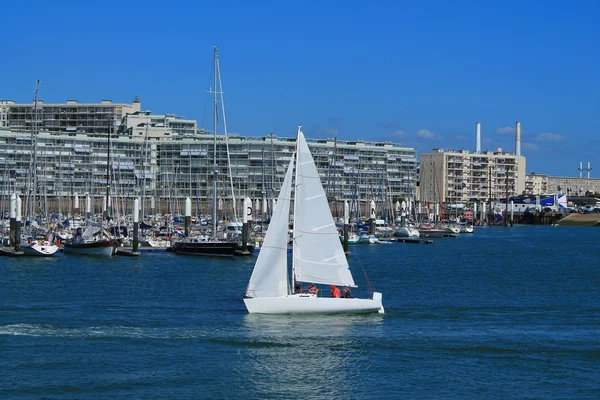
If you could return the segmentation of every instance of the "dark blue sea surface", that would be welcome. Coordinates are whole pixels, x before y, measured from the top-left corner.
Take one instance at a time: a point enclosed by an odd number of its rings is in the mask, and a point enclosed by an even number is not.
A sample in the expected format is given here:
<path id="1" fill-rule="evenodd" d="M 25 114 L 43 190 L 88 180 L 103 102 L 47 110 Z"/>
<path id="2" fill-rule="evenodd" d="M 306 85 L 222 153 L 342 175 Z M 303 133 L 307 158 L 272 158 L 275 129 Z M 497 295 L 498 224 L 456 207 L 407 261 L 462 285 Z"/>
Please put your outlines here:
<path id="1" fill-rule="evenodd" d="M 64 254 L 52 259 L 0 258 L 0 399 L 271 399 L 290 398 L 329 399 L 549 399 L 597 399 L 600 395 L 600 228 L 518 226 L 478 228 L 475 234 L 435 240 L 435 244 L 354 245 L 349 259 L 358 288 L 366 291 L 365 271 L 374 289 L 382 292 L 386 315 L 284 316 L 247 315 L 242 299 L 255 259 L 221 259 L 174 255 L 169 253 L 142 253 L 140 257 L 89 258 Z"/>

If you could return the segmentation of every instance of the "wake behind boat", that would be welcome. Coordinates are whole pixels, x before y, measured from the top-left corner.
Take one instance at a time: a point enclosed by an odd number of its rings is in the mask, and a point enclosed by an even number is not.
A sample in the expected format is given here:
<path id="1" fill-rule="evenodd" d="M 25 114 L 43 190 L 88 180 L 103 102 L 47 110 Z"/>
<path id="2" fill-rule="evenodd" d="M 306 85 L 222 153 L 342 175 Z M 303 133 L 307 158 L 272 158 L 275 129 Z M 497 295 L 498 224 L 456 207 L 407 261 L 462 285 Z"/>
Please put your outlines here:
<path id="1" fill-rule="evenodd" d="M 249 313 L 271 314 L 384 312 L 381 293 L 374 292 L 372 298 L 330 298 L 317 296 L 316 293 L 292 293 L 291 288 L 303 282 L 341 286 L 356 287 L 348 265 L 317 169 L 301 129 L 299 127 L 297 141 L 296 154 L 291 160 L 279 195 L 277 204 L 244 297 L 244 301 Z M 288 284 L 287 249 L 288 227 L 294 165 L 295 167 L 295 188 L 294 211 L 292 286 Z"/>

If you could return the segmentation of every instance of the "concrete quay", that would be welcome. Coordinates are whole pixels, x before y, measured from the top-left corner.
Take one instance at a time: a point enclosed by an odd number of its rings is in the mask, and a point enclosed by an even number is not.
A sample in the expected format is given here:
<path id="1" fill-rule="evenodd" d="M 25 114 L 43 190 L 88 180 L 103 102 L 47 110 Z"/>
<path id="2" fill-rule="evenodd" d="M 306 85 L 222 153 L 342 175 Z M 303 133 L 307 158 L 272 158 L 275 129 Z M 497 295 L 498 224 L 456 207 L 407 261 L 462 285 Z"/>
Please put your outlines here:
<path id="1" fill-rule="evenodd" d="M 588 214 L 575 213 L 571 214 L 561 219 L 556 223 L 560 226 L 600 226 L 600 213 L 590 213 Z"/>

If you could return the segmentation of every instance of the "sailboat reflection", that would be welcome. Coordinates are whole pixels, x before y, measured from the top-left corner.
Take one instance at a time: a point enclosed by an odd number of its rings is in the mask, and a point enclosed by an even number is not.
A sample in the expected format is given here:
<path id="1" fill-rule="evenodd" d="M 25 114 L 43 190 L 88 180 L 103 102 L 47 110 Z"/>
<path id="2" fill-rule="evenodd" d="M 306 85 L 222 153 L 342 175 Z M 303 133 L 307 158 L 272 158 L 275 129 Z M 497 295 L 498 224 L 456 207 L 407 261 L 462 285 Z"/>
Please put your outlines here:
<path id="1" fill-rule="evenodd" d="M 362 346 L 369 331 L 377 336 L 383 320 L 381 315 L 310 315 L 279 316 L 249 314 L 244 318 L 240 337 L 247 336 L 247 345 L 244 349 L 243 366 L 241 370 L 247 379 L 250 398 L 285 398 L 321 397 L 342 399 L 351 397 L 357 383 L 362 380 L 356 379 L 370 363 L 369 352 Z"/>

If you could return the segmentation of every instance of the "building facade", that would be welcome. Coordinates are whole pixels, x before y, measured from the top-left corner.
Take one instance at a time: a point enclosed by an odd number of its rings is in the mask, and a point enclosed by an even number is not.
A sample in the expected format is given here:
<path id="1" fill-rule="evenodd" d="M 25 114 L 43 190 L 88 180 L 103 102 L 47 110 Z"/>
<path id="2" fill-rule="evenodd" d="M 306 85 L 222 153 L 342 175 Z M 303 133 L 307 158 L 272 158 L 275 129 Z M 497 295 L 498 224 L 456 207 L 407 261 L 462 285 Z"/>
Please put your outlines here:
<path id="1" fill-rule="evenodd" d="M 600 178 L 568 177 L 560 177 L 548 176 L 548 189 L 546 193 L 563 193 L 569 196 L 585 196 L 588 194 L 600 194 Z"/>
<path id="2" fill-rule="evenodd" d="M 119 130 L 119 135 L 126 135 L 132 137 L 138 137 L 142 138 L 147 136 L 153 138 L 180 136 L 191 136 L 197 134 L 197 121 L 185 119 L 182 117 L 171 114 L 153 114 L 149 111 L 138 111 L 123 117 Z"/>
<path id="3" fill-rule="evenodd" d="M 41 131 L 35 136 L 36 194 L 52 205 L 49 212 L 64 212 L 73 208 L 73 197 L 88 195 L 93 196 L 96 209 L 106 191 L 108 174 L 114 203 L 121 199 L 128 204 L 136 197 L 144 198 L 143 207 L 147 210 L 154 208 L 156 212 L 174 214 L 182 211 L 183 199 L 190 197 L 198 214 L 210 214 L 210 200 L 213 196 L 214 164 L 217 166 L 217 195 L 224 209 L 232 205 L 232 189 L 237 199 L 250 196 L 253 200 L 276 197 L 290 160 L 295 150 L 296 139 L 273 136 L 259 137 L 230 136 L 203 134 L 153 137 L 149 135 L 117 135 L 111 138 L 109 147 L 107 137 L 92 135 Z M 389 143 L 374 143 L 361 141 L 319 140 L 307 139 L 327 193 L 332 202 L 355 199 L 364 206 L 372 200 L 414 197 L 417 163 L 416 150 Z M 31 187 L 32 136 L 30 132 L 0 131 L 0 163 L 3 167 L 3 186 L 0 191 L 4 199 L 13 191 L 25 196 Z M 235 205 L 241 208 L 241 201 Z"/>
<path id="4" fill-rule="evenodd" d="M 11 100 L 0 100 L 0 129 L 31 131 L 37 125 L 36 131 L 41 131 L 72 134 L 83 133 L 94 136 L 106 136 L 109 132 L 114 132 L 116 127 L 128 113 L 140 112 L 140 102 L 137 98 L 130 104 L 114 103 L 110 100 L 104 100 L 99 103 L 79 103 L 75 100 L 69 100 L 65 103 L 55 103 L 47 104 L 42 100 L 37 100 L 37 111 L 35 104 L 18 104 Z"/>
<path id="5" fill-rule="evenodd" d="M 525 188 L 525 174 L 526 162 L 525 157 L 511 153 L 503 152 L 501 148 L 495 152 L 489 151 L 472 153 L 466 150 L 455 151 L 451 150 L 434 149 L 431 153 L 421 153 L 420 166 L 419 189 L 420 201 L 426 203 L 465 204 L 476 202 L 486 202 L 522 193 Z"/>
<path id="6" fill-rule="evenodd" d="M 540 194 L 555 193 L 549 189 L 549 175 L 532 173 L 526 175 L 525 190 L 525 194 L 540 195 Z"/>

